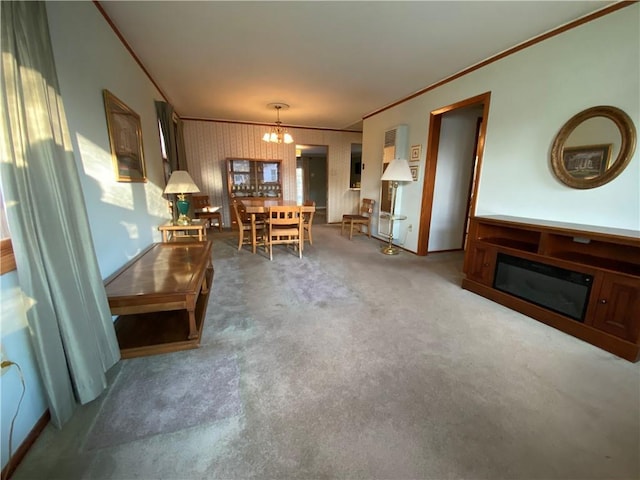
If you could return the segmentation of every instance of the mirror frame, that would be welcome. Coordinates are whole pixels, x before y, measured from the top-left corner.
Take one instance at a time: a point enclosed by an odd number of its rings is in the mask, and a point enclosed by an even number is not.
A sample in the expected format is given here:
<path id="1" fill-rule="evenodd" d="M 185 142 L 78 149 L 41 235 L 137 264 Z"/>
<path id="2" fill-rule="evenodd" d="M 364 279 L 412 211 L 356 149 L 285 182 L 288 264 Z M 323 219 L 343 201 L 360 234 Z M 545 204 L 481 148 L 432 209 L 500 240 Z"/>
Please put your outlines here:
<path id="1" fill-rule="evenodd" d="M 636 144 L 636 130 L 632 120 L 625 112 L 618 108 L 611 106 L 596 106 L 580 112 L 567 121 L 555 137 L 551 151 L 551 164 L 553 172 L 561 182 L 571 187 L 581 189 L 595 188 L 605 184 L 617 177 L 626 167 L 632 158 Z M 605 117 L 613 121 L 619 129 L 621 137 L 621 144 L 619 154 L 607 171 L 599 176 L 587 179 L 574 177 L 566 170 L 563 160 L 563 152 L 566 141 L 572 132 L 583 122 L 594 117 Z"/>

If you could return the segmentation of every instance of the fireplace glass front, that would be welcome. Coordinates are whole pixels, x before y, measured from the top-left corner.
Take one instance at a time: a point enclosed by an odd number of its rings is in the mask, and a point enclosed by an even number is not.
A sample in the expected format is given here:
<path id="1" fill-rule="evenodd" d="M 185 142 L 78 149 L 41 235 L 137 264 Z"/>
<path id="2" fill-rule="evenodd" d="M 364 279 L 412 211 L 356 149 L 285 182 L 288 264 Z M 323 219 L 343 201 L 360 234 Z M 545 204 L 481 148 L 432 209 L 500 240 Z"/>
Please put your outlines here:
<path id="1" fill-rule="evenodd" d="M 497 259 L 496 270 L 494 278 L 494 288 L 548 309 L 567 316 L 583 323 L 593 278 L 593 276 L 560 268 L 521 258 L 499 253 Z"/>

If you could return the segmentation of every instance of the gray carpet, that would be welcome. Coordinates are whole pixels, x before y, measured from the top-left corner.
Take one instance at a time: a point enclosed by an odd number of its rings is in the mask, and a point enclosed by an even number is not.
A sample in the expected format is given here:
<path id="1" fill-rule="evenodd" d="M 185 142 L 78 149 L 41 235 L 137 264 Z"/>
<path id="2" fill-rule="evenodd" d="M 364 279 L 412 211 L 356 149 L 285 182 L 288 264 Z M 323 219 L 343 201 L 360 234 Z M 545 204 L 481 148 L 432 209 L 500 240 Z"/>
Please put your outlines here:
<path id="1" fill-rule="evenodd" d="M 328 479 L 640 479 L 640 367 L 461 288 L 462 253 L 433 254 L 423 259 L 407 253 L 392 257 L 381 255 L 379 241 L 360 236 L 350 241 L 335 226 L 314 227 L 314 245 L 305 247 L 303 260 L 282 248 L 275 249 L 272 263 L 263 250 L 254 255 L 246 248 L 238 253 L 235 238 L 213 231 L 215 275 L 200 350 L 122 361 L 109 392 L 80 410 L 62 432 L 48 426 L 16 473 L 15 479 Z M 163 380 L 170 395 L 170 384 L 186 376 L 209 379 L 222 363 L 228 371 L 222 382 L 228 411 L 214 410 L 198 424 L 133 439 L 113 434 L 109 446 L 86 448 L 100 418 L 127 398 L 113 398 L 113 389 L 124 388 L 128 374 L 141 379 L 151 371 L 181 369 L 180 378 Z M 146 420 L 181 416 L 180 401 L 167 400 Z M 213 388 L 193 402 L 212 400 L 217 391 Z M 234 392 L 234 367 L 240 376 Z"/>
<path id="2" fill-rule="evenodd" d="M 135 359 L 129 360 L 127 368 L 123 370 L 111 388 L 87 440 L 86 449 L 91 450 L 126 443 L 153 435 L 169 433 L 198 425 L 215 422 L 241 413 L 242 409 L 239 393 L 239 370 L 235 355 L 218 355 L 200 350 L 193 350 L 184 354 L 180 362 L 175 362 L 171 355 L 161 355 L 154 357 L 154 361 Z"/>

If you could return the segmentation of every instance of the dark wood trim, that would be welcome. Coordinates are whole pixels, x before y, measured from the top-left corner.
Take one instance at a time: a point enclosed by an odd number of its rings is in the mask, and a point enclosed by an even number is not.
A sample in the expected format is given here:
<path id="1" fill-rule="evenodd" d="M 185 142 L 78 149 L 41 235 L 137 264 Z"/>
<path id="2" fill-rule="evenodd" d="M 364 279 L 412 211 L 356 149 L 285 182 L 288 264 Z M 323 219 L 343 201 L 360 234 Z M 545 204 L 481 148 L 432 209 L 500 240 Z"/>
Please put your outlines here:
<path id="1" fill-rule="evenodd" d="M 16 270 L 16 265 L 15 258 L 12 246 L 12 242 L 10 238 L 6 238 L 1 240 L 0 241 L 0 275 Z"/>
<path id="2" fill-rule="evenodd" d="M 480 94 L 443 107 L 437 109 L 430 112 L 435 115 L 440 115 L 457 109 L 469 107 L 475 105 L 479 105 L 490 100 L 491 92 L 487 92 Z"/>
<path id="3" fill-rule="evenodd" d="M 159 92 L 165 101 L 170 103 L 167 97 L 156 81 L 151 75 L 137 55 L 108 15 L 98 0 L 93 0 L 94 5 L 102 15 L 108 24 L 132 57 L 140 67 L 151 82 Z"/>
<path id="4" fill-rule="evenodd" d="M 621 9 L 637 3 L 637 0 L 631 1 L 622 1 L 604 8 L 598 11 L 580 18 L 546 33 L 533 38 L 461 71 L 451 76 L 437 82 L 417 92 L 363 116 L 363 120 L 369 118 L 410 100 L 479 69 L 504 58 L 543 41 L 594 20 Z"/>
<path id="5" fill-rule="evenodd" d="M 427 255 L 433 202 L 437 160 L 439 147 L 439 142 L 442 120 L 440 115 L 432 113 L 430 115 L 425 168 L 425 173 L 423 183 L 423 192 L 420 211 L 420 219 L 417 254 L 423 256 Z"/>
<path id="6" fill-rule="evenodd" d="M 229 120 L 211 119 L 195 117 L 180 117 L 184 121 L 195 121 L 219 123 L 235 124 L 259 126 L 271 127 L 275 124 L 271 123 L 257 122 L 243 121 Z M 345 133 L 362 133 L 362 131 L 317 127 L 301 126 L 285 124 L 283 122 L 282 127 L 286 128 L 290 128 L 310 130 L 329 131 Z"/>
<path id="7" fill-rule="evenodd" d="M 478 159 L 484 146 L 483 143 L 485 138 L 480 139 L 482 125 L 484 118 L 484 114 L 483 117 L 477 118 L 476 123 L 476 127 L 474 141 L 473 156 L 474 154 L 471 176 L 469 181 L 467 198 L 468 200 L 466 204 L 464 225 L 462 238 L 461 240 L 462 249 L 465 249 L 467 242 L 467 235 L 471 213 L 471 204 L 475 205 L 476 191 L 473 189 L 478 187 L 475 181 L 477 175 Z"/>
<path id="8" fill-rule="evenodd" d="M 467 213 L 467 222 L 470 217 L 476 214 L 477 199 L 484 155 L 485 140 L 489 118 L 489 111 L 491 96 L 491 92 L 487 92 L 484 96 L 483 105 L 483 112 L 482 121 L 478 138 L 478 143 L 476 152 L 477 156 L 477 159 L 474 166 L 474 175 L 472 191 L 473 195 L 469 203 L 469 209 Z"/>
<path id="9" fill-rule="evenodd" d="M 454 249 L 450 249 L 436 250 L 428 253 L 438 254 L 436 253 L 445 253 L 458 252 L 462 252 L 463 250 L 463 248 L 452 248 Z"/>
<path id="10" fill-rule="evenodd" d="M 50 411 L 46 410 L 45 412 L 36 423 L 20 446 L 18 448 L 2 470 L 1 476 L 2 480 L 6 480 L 9 479 L 26 455 L 32 446 L 48 424 L 50 420 Z"/>
<path id="11" fill-rule="evenodd" d="M 437 162 L 441 129 L 442 115 L 450 111 L 475 105 L 483 105 L 483 116 L 478 143 L 478 158 L 475 167 L 475 175 L 473 187 L 473 191 L 477 193 L 482 164 L 484 145 L 484 139 L 486 135 L 491 92 L 485 93 L 439 108 L 431 112 L 430 116 L 425 169 L 425 175 L 423 183 L 423 191 L 420 214 L 417 254 L 423 256 L 427 255 L 435 185 Z M 470 215 L 475 214 L 477 194 L 469 202 Z"/>

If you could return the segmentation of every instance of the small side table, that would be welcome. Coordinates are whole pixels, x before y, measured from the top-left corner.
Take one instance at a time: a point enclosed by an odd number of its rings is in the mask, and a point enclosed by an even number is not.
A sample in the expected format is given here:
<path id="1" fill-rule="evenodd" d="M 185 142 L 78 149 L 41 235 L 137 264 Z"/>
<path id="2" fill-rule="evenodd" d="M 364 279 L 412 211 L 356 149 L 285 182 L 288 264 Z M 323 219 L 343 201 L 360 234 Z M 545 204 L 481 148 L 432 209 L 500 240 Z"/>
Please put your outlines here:
<path id="1" fill-rule="evenodd" d="M 190 225 L 176 225 L 171 221 L 158 227 L 158 231 L 162 232 L 163 242 L 168 242 L 172 240 L 177 240 L 178 238 L 191 237 L 197 237 L 199 241 L 206 241 L 206 229 L 208 226 L 208 220 L 193 220 Z"/>

